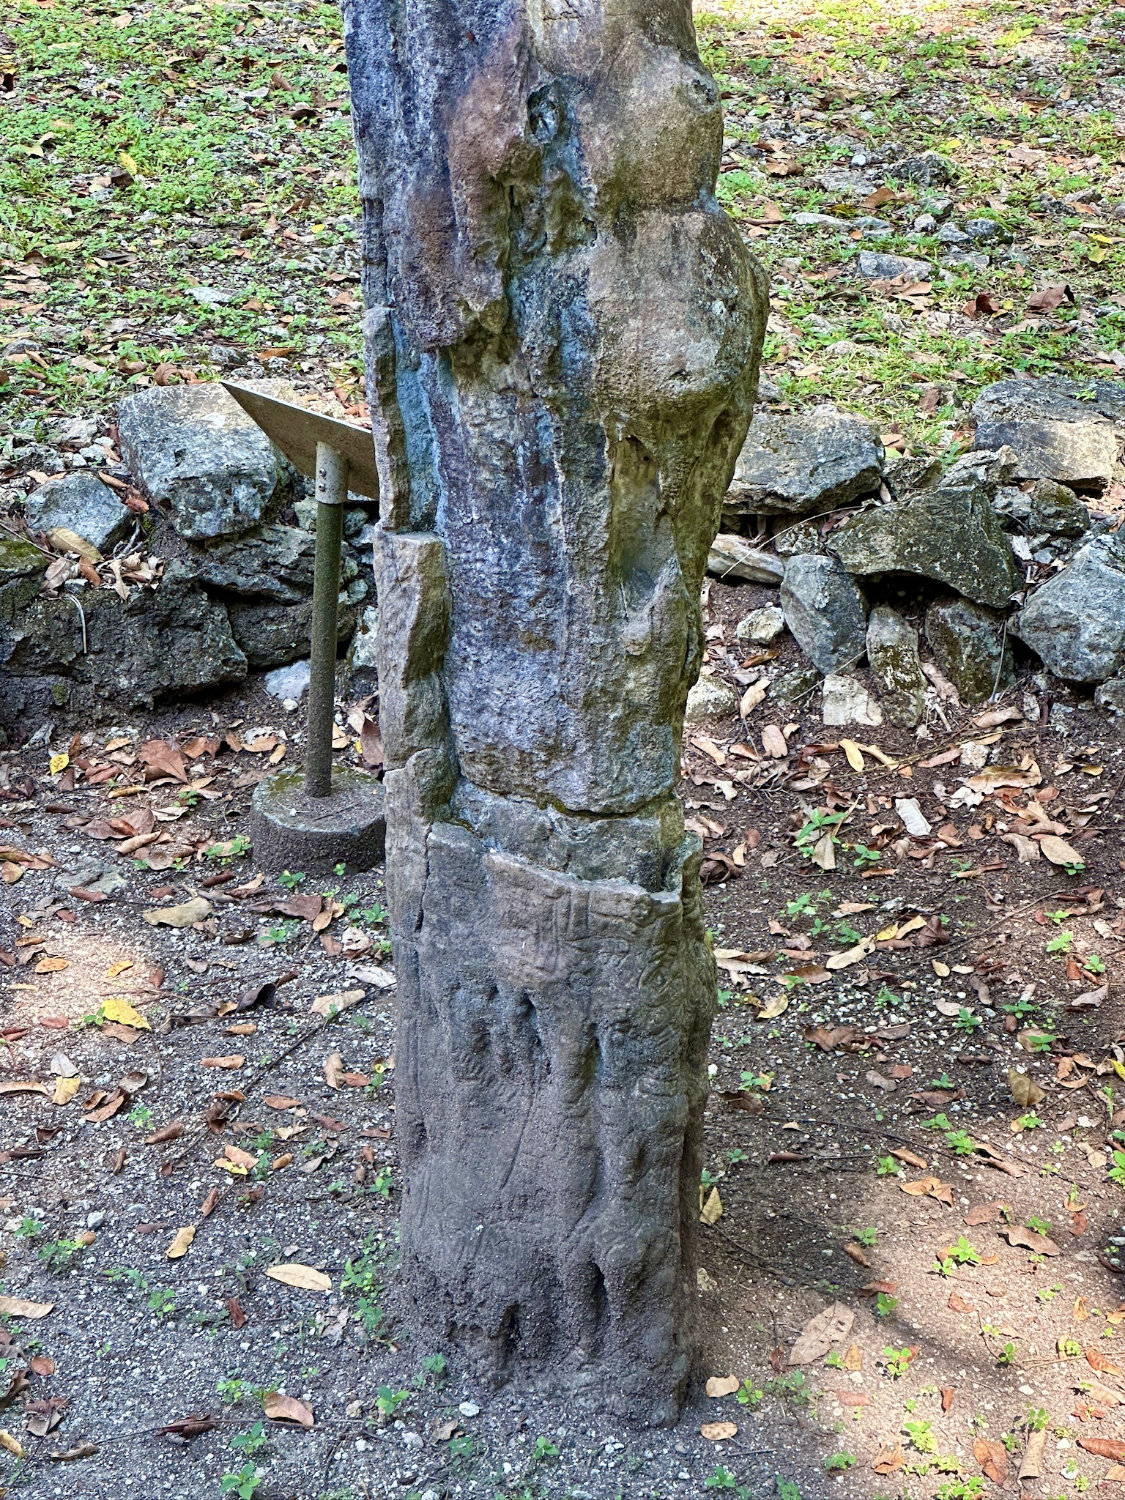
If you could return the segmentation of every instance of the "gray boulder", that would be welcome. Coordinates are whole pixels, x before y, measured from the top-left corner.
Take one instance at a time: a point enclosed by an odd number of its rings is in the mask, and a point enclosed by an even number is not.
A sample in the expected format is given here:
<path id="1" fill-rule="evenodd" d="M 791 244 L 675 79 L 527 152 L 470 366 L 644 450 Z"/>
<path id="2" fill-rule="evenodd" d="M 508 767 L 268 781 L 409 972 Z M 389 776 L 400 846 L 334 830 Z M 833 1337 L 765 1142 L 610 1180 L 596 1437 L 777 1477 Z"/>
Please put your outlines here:
<path id="1" fill-rule="evenodd" d="M 781 706 L 799 710 L 805 707 L 809 698 L 821 683 L 821 674 L 812 666 L 798 666 L 772 679 L 770 686 L 771 698 Z"/>
<path id="2" fill-rule="evenodd" d="M 856 264 L 861 276 L 868 280 L 892 280 L 900 276 L 908 276 L 915 280 L 929 280 L 933 274 L 930 262 L 883 252 L 863 250 L 859 253 Z"/>
<path id="3" fill-rule="evenodd" d="M 866 601 L 857 586 L 835 559 L 819 554 L 801 554 L 789 559 L 781 587 L 780 600 L 786 623 L 804 653 L 822 673 L 832 673 L 854 665 L 863 657 L 866 647 Z"/>
<path id="4" fill-rule="evenodd" d="M 932 490 L 922 490 L 906 500 L 861 512 L 838 528 L 828 541 L 849 573 L 859 575 L 902 573 L 924 576 L 943 583 L 976 602 L 1000 609 L 1023 583 L 1008 540 L 990 505 L 986 491 L 974 484 L 948 490 L 944 485 Z"/>
<path id="5" fill-rule="evenodd" d="M 1080 547 L 1069 564 L 1034 592 L 1012 625 L 1022 640 L 1039 654 L 1046 666 L 1057 676 L 1070 681 L 1093 683 L 1105 681 L 1125 666 L 1125 542 L 1114 534 L 1096 538 Z"/>
<path id="6" fill-rule="evenodd" d="M 48 532 L 57 528 L 68 528 L 103 554 L 128 535 L 135 518 L 122 504 L 115 493 L 94 474 L 78 471 L 66 475 L 41 486 L 30 494 L 24 502 L 28 524 L 36 531 Z"/>
<path id="7" fill-rule="evenodd" d="M 829 727 L 842 727 L 855 724 L 870 727 L 877 727 L 883 722 L 883 715 L 879 703 L 863 684 L 856 678 L 850 675 L 828 674 L 823 682 L 822 715 L 824 724 Z"/>
<path id="8" fill-rule="evenodd" d="M 926 638 L 940 670 L 955 686 L 963 702 L 971 704 L 983 702 L 993 694 L 1011 685 L 1015 679 L 1011 647 L 1005 636 L 1003 616 L 965 599 L 947 598 L 934 601 L 927 611 L 925 622 Z"/>
<path id="9" fill-rule="evenodd" d="M 924 713 L 926 680 L 922 671 L 918 648 L 918 633 L 897 611 L 885 606 L 878 606 L 871 611 L 868 623 L 866 642 L 867 656 L 871 670 L 878 683 L 880 697 L 885 714 L 892 722 L 908 728 L 916 728 Z"/>
<path id="10" fill-rule="evenodd" d="M 688 726 L 711 718 L 731 715 L 738 713 L 739 701 L 733 689 L 704 670 L 689 691 L 685 708 L 684 725 Z"/>
<path id="11" fill-rule="evenodd" d="M 310 651 L 312 616 L 311 598 L 281 608 L 275 603 L 232 599 L 227 602 L 227 611 L 234 640 L 253 670 L 263 670 L 282 666 L 308 656 Z M 355 610 L 343 602 L 338 613 L 337 638 L 341 644 L 349 639 L 355 626 Z"/>
<path id="12" fill-rule="evenodd" d="M 83 596 L 87 648 L 84 652 L 81 622 L 68 596 L 38 596 L 7 621 L 0 621 L 0 724 L 53 707 L 67 707 L 95 720 L 195 694 L 245 679 L 247 659 L 234 641 L 225 607 L 194 586 L 165 581 L 156 591 L 134 589 L 125 602 L 111 589 L 87 590 Z"/>
<path id="13" fill-rule="evenodd" d="M 1069 484 L 1103 484 L 1117 477 L 1125 434 L 1125 380 L 1080 380 L 1054 376 L 1031 380 L 1006 380 L 983 389 L 972 408 L 977 422 L 975 448 L 992 449 L 1008 443 L 1020 460 L 1018 478 L 1046 478 Z"/>
<path id="14" fill-rule="evenodd" d="M 907 157 L 886 167 L 884 175 L 893 179 L 910 181 L 926 187 L 942 186 L 950 182 L 954 175 L 951 164 L 936 152 L 928 151 L 921 154 Z"/>
<path id="15" fill-rule="evenodd" d="M 284 604 L 300 602 L 312 594 L 315 538 L 304 529 L 277 524 L 269 524 L 238 537 L 219 540 L 210 547 L 194 547 L 172 563 L 169 570 L 175 576 L 201 583 L 206 587 L 237 595 L 262 598 Z"/>
<path id="16" fill-rule="evenodd" d="M 218 384 L 203 383 L 186 386 L 153 387 L 125 398 L 119 406 L 118 423 L 121 451 L 133 474 L 183 538 L 198 540 L 241 534 L 263 521 L 280 496 L 287 466 L 259 428 Z M 257 387 L 274 391 L 282 382 L 257 382 Z"/>
<path id="17" fill-rule="evenodd" d="M 785 623 L 783 611 L 776 605 L 771 604 L 754 610 L 738 622 L 735 631 L 735 638 L 740 642 L 748 642 L 761 645 L 769 645 L 784 631 Z"/>
<path id="18" fill-rule="evenodd" d="M 1076 538 L 1082 536 L 1089 530 L 1091 522 L 1089 511 L 1070 488 L 1053 480 L 1041 479 L 1036 482 L 1031 493 L 1028 523 L 1031 530 L 1059 536 Z"/>
<path id="19" fill-rule="evenodd" d="M 724 500 L 724 511 L 739 514 L 779 514 L 801 516 L 830 510 L 878 490 L 882 474 L 883 445 L 870 423 L 825 403 L 800 414 L 755 416 L 736 464 L 733 480 Z"/>
<path id="20" fill-rule="evenodd" d="M 723 581 L 747 581 L 776 586 L 781 582 L 785 564 L 774 554 L 755 547 L 736 534 L 718 534 L 707 553 L 707 572 Z"/>
<path id="21" fill-rule="evenodd" d="M 1094 701 L 1097 706 L 1105 708 L 1116 715 L 1125 714 L 1125 676 L 1115 676 L 1099 686 L 1094 692 Z"/>

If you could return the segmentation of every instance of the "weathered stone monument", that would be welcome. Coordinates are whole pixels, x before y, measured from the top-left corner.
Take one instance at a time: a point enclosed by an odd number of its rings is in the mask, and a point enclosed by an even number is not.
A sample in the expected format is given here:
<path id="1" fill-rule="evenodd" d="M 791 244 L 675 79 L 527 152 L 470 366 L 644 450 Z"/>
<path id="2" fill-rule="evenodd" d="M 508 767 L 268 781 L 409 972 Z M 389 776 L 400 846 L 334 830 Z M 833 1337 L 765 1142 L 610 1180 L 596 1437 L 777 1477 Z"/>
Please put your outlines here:
<path id="1" fill-rule="evenodd" d="M 402 1011 L 396 1073 L 398 1130 L 406 1175 L 402 1222 L 405 1285 L 425 1335 L 457 1344 L 499 1379 L 516 1372 L 567 1391 L 592 1386 L 603 1404 L 658 1420 L 675 1417 L 691 1363 L 696 1292 L 691 1240 L 699 1212 L 700 1133 L 715 978 L 699 908 L 698 849 L 675 796 L 684 701 L 701 663 L 700 587 L 722 500 L 751 415 L 767 300 L 762 275 L 713 197 L 723 135 L 717 91 L 697 55 L 688 0 L 405 0 L 347 0 L 345 24 L 365 218 L 365 333 L 381 502 L 376 558 L 381 724 L 387 753 L 387 877 Z"/>

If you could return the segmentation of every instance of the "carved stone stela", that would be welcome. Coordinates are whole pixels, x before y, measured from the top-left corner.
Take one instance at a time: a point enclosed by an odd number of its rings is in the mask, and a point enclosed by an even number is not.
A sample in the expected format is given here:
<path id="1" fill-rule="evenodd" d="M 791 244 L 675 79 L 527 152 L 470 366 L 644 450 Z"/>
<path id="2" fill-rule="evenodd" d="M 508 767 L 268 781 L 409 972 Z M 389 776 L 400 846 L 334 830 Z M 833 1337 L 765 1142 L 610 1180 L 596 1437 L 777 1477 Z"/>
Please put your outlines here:
<path id="1" fill-rule="evenodd" d="M 387 759 L 387 878 L 401 1006 L 396 1111 L 406 1180 L 401 1221 L 404 1282 L 425 1337 L 457 1343 L 499 1379 L 518 1373 L 568 1391 L 590 1386 L 607 1406 L 660 1421 L 676 1416 L 692 1362 L 701 1121 L 716 978 L 701 919 L 697 845 L 676 798 L 683 708 L 703 656 L 699 597 L 708 546 L 752 409 L 767 301 L 764 277 L 712 195 L 723 142 L 717 89 L 698 57 L 688 3 L 669 0 L 346 0 L 346 32 L 365 217 L 365 340 L 383 513 L 375 549 L 380 625 L 380 712 Z"/>

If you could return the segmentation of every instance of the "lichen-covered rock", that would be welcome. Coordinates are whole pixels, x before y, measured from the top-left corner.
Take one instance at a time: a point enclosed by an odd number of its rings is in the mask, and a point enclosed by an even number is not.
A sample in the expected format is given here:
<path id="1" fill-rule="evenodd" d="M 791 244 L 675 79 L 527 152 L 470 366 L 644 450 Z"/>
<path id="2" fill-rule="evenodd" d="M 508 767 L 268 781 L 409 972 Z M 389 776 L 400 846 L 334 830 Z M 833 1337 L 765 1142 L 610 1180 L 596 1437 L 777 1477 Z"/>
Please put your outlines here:
<path id="1" fill-rule="evenodd" d="M 822 673 L 836 672 L 859 663 L 866 649 L 866 602 L 864 596 L 836 559 L 820 554 L 800 554 L 788 560 L 781 588 L 780 600 L 786 623 L 804 653 Z"/>
<path id="2" fill-rule="evenodd" d="M 883 713 L 877 700 L 857 678 L 849 675 L 830 674 L 825 677 L 823 685 L 822 716 L 824 724 L 828 727 L 844 727 L 850 725 L 877 727 L 883 722 Z"/>
<path id="3" fill-rule="evenodd" d="M 869 422 L 824 403 L 800 414 L 755 416 L 737 461 L 734 476 L 724 501 L 724 513 L 807 515 L 837 508 L 878 490 L 882 473 L 883 445 Z"/>
<path id="4" fill-rule="evenodd" d="M 168 570 L 173 577 L 198 582 L 207 588 L 228 594 L 266 599 L 281 604 L 294 604 L 309 599 L 313 588 L 314 536 L 301 528 L 271 523 L 235 538 L 223 539 L 210 546 L 195 546 L 175 560 Z M 354 561 L 344 553 L 342 569 L 349 564 L 352 578 L 357 570 Z"/>
<path id="5" fill-rule="evenodd" d="M 226 604 L 232 635 L 252 670 L 264 670 L 285 665 L 309 655 L 311 642 L 312 606 L 310 599 L 282 607 L 271 602 L 231 599 Z M 338 611 L 337 638 L 341 644 L 349 639 L 355 626 L 355 610 L 342 603 Z"/>
<path id="6" fill-rule="evenodd" d="M 735 633 L 736 640 L 763 645 L 770 645 L 785 629 L 784 613 L 778 606 L 771 604 L 752 611 L 741 619 L 736 626 Z"/>
<path id="7" fill-rule="evenodd" d="M 1071 488 L 1048 478 L 1036 481 L 1031 493 L 1028 523 L 1032 531 L 1047 532 L 1053 535 L 1074 538 L 1082 537 L 1090 528 L 1090 513 Z"/>
<path id="8" fill-rule="evenodd" d="M 772 536 L 771 543 L 778 557 L 785 560 L 802 553 L 823 553 L 826 549 L 819 522 L 814 519 L 798 521 L 785 525 Z"/>
<path id="9" fill-rule="evenodd" d="M 197 588 L 166 583 L 156 591 L 136 590 L 123 602 L 112 589 L 87 590 L 83 596 L 88 650 L 83 651 L 82 624 L 67 597 L 38 597 L 0 624 L 0 720 L 33 704 L 37 710 L 63 706 L 94 719 L 195 694 L 245 679 L 247 659 L 232 637 L 226 609 Z"/>
<path id="10" fill-rule="evenodd" d="M 936 600 L 928 607 L 925 623 L 926 638 L 939 668 L 957 690 L 963 702 L 976 705 L 1012 684 L 1015 678 L 1011 646 L 1006 639 L 1003 616 L 965 599 L 946 598 Z"/>
<path id="11" fill-rule="evenodd" d="M 707 555 L 707 572 L 723 581 L 746 581 L 775 586 L 780 584 L 784 571 L 784 563 L 774 554 L 755 547 L 736 534 L 719 534 L 714 538 Z"/>
<path id="12" fill-rule="evenodd" d="M 739 701 L 737 695 L 729 686 L 707 672 L 701 672 L 700 677 L 689 691 L 684 716 L 685 726 L 716 717 L 726 716 L 738 713 Z"/>
<path id="13" fill-rule="evenodd" d="M 1125 666 L 1125 542 L 1116 534 L 1098 537 L 1080 547 L 1065 568 L 1034 591 L 1011 627 L 1057 677 L 1076 682 L 1103 682 Z"/>
<path id="14" fill-rule="evenodd" d="M 240 534 L 264 521 L 280 498 L 287 466 L 262 431 L 219 384 L 201 383 L 195 385 L 152 387 L 129 396 L 120 403 L 118 421 L 121 452 L 133 474 L 180 535 L 193 541 Z M 281 382 L 258 382 L 262 389 L 277 392 Z"/>
<path id="15" fill-rule="evenodd" d="M 28 495 L 24 503 L 28 524 L 33 530 L 47 532 L 60 528 L 69 530 L 104 554 L 127 536 L 136 519 L 122 504 L 113 490 L 91 472 L 75 471 L 41 486 Z"/>
<path id="16" fill-rule="evenodd" d="M 897 611 L 885 606 L 878 606 L 871 611 L 868 622 L 866 643 L 868 662 L 879 687 L 880 698 L 887 719 L 908 728 L 916 728 L 924 713 L 926 680 L 921 668 L 918 649 L 918 632 Z"/>
<path id="17" fill-rule="evenodd" d="M 1115 676 L 1097 687 L 1094 694 L 1094 701 L 1097 706 L 1105 708 L 1115 715 L 1125 714 L 1125 676 Z"/>
<path id="18" fill-rule="evenodd" d="M 899 161 L 888 165 L 885 169 L 885 175 L 893 179 L 910 181 L 924 187 L 942 186 L 952 181 L 955 174 L 952 163 L 935 151 L 927 151 L 920 154 L 905 157 Z"/>
<path id="19" fill-rule="evenodd" d="M 771 680 L 770 687 L 771 699 L 781 705 L 799 710 L 807 705 L 812 695 L 821 684 L 822 676 L 813 666 L 797 666 Z"/>
<path id="20" fill-rule="evenodd" d="M 1075 380 L 1068 377 L 1049 376 L 1036 379 L 1014 379 L 998 382 L 981 391 L 972 409 L 977 422 L 975 447 L 990 450 L 1007 443 L 1019 457 L 1019 478 L 1042 478 L 1082 485 L 1108 482 L 1120 474 L 1121 450 L 1125 440 L 1125 380 Z"/>
<path id="21" fill-rule="evenodd" d="M 19 537 L 0 532 L 0 584 L 45 571 L 50 560 L 39 547 Z"/>
<path id="22" fill-rule="evenodd" d="M 899 573 L 920 575 L 944 583 L 968 598 L 994 608 L 1003 607 L 1023 582 L 1009 543 L 983 489 L 967 486 L 953 489 L 941 488 L 920 491 L 905 500 L 863 511 L 832 532 L 829 544 L 849 573 L 860 576 Z"/>
<path id="23" fill-rule="evenodd" d="M 884 252 L 860 251 L 856 263 L 860 275 L 867 280 L 891 280 L 904 276 L 914 280 L 929 280 L 933 273 L 930 263 L 916 258 L 906 257 Z"/>

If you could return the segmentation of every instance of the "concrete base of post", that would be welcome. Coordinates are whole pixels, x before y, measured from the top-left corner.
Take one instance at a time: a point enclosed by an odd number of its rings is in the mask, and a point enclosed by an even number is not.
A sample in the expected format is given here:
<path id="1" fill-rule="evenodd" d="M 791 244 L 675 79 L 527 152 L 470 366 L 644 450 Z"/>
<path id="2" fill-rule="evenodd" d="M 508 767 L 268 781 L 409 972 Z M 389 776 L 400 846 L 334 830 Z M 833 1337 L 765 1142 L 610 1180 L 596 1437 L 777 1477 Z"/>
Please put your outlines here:
<path id="1" fill-rule="evenodd" d="M 321 876 L 331 874 L 337 864 L 343 863 L 349 872 L 369 869 L 383 859 L 385 844 L 384 790 L 376 777 L 357 768 L 333 768 L 331 794 L 321 797 L 308 796 L 303 771 L 286 769 L 261 780 L 254 792 L 251 817 L 251 833 L 255 863 L 268 874 L 287 870 Z"/>

